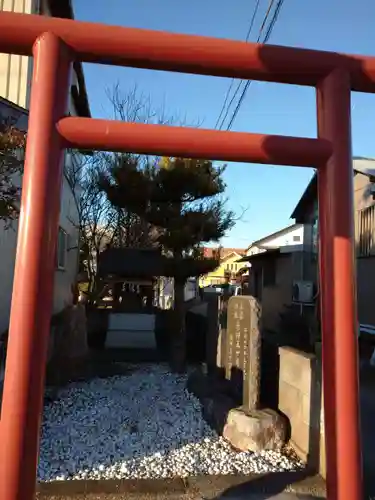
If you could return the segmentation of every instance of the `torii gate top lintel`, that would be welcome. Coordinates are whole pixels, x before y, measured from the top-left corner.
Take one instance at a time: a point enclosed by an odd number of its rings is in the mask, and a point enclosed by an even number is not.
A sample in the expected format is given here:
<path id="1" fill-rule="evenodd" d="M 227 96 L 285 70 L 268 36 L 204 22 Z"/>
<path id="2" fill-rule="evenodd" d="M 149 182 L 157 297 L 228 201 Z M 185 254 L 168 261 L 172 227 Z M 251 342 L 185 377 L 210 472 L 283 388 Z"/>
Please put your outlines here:
<path id="1" fill-rule="evenodd" d="M 82 62 L 87 62 L 207 75 L 302 85 L 315 86 L 334 69 L 341 68 L 349 72 L 351 77 L 351 89 L 357 91 L 375 93 L 375 57 L 342 54 L 331 52 L 271 45 L 264 45 L 239 41 L 200 36 L 107 25 L 41 16 L 2 12 L 0 18 L 0 52 L 32 55 L 32 47 L 37 38 L 45 32 L 52 32 L 64 41 L 74 52 L 74 57 Z"/>

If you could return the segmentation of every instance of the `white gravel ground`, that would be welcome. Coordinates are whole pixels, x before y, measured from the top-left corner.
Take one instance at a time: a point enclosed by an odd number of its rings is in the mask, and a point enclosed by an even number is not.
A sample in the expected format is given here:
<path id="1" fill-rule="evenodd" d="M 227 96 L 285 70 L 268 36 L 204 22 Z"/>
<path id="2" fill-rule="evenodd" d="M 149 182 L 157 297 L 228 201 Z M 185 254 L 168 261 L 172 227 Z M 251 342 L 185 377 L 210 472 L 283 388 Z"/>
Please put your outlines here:
<path id="1" fill-rule="evenodd" d="M 75 383 L 60 391 L 57 399 L 45 407 L 38 474 L 40 481 L 72 479 L 149 478 L 185 477 L 194 475 L 213 474 L 259 473 L 292 470 L 300 466 L 278 452 L 244 453 L 236 452 L 206 424 L 201 415 L 200 402 L 185 389 L 187 376 L 177 376 L 168 372 L 167 368 L 159 365 L 149 365 L 137 368 L 127 376 L 117 376 L 106 379 L 98 379 L 83 383 Z"/>

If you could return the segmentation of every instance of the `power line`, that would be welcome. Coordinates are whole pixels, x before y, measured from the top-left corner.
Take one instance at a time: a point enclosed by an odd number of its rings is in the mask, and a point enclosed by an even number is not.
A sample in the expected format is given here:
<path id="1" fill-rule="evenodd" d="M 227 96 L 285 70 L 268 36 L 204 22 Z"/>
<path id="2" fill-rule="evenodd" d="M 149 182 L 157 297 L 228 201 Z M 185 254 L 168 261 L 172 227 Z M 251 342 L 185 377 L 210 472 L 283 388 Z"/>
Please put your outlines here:
<path id="1" fill-rule="evenodd" d="M 250 37 L 259 8 L 260 4 L 260 0 L 257 0 L 251 20 L 250 25 L 245 40 L 247 43 Z M 232 80 L 228 90 L 226 94 L 224 102 L 217 120 L 215 126 L 215 130 L 217 127 L 219 122 L 224 111 L 232 88 L 234 84 L 235 80 L 233 77 Z"/>
<path id="2" fill-rule="evenodd" d="M 232 105 L 236 97 L 240 90 L 241 86 L 245 83 L 246 86 L 245 80 L 240 80 L 236 89 L 227 107 L 225 115 L 222 120 L 219 128 L 220 130 L 222 129 L 226 119 L 228 115 Z M 273 5 L 274 1 L 275 0 L 270 0 L 269 3 L 268 8 L 263 19 L 263 21 L 259 30 L 258 36 L 257 38 L 257 42 L 259 42 L 262 33 Z"/>
<path id="3" fill-rule="evenodd" d="M 282 7 L 285 0 L 279 0 L 275 9 L 273 16 L 269 25 L 264 39 L 262 43 L 267 43 L 271 35 L 275 25 L 277 21 Z M 248 80 L 246 83 L 239 100 L 229 123 L 226 130 L 230 130 L 238 114 L 240 108 L 243 102 L 247 92 L 253 80 Z M 271 5 L 275 2 L 272 0 Z M 238 86 L 238 90 L 240 86 Z"/>

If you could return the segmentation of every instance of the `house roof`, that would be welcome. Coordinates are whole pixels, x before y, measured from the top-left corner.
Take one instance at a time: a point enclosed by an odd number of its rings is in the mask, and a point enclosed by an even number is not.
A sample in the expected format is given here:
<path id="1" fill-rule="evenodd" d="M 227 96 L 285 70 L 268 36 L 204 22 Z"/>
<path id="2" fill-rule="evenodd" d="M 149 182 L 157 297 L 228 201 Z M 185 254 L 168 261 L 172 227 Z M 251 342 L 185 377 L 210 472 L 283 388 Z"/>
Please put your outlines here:
<path id="1" fill-rule="evenodd" d="M 224 260 L 229 256 L 235 253 L 239 255 L 244 255 L 246 251 L 245 249 L 233 248 L 222 248 L 208 247 L 204 247 L 203 249 L 204 255 L 206 258 L 210 258 L 215 257 L 216 253 L 220 250 L 220 253 L 223 261 Z"/>
<path id="2" fill-rule="evenodd" d="M 277 256 L 281 254 L 280 248 L 272 248 L 262 252 L 248 256 L 244 256 L 239 262 L 254 262 L 264 260 L 268 260 L 269 258 Z"/>
<path id="3" fill-rule="evenodd" d="M 245 254 L 242 252 L 240 253 L 236 251 L 232 251 L 224 256 L 221 260 L 221 262 L 224 262 L 229 259 L 233 256 L 241 256 Z"/>
<path id="4" fill-rule="evenodd" d="M 248 256 L 244 256 L 239 262 L 258 262 L 272 258 L 280 257 L 284 257 L 293 253 L 297 251 L 297 245 L 291 245 L 289 246 L 274 248 L 270 248 L 263 252 L 262 252 Z"/>
<path id="5" fill-rule="evenodd" d="M 311 203 L 315 201 L 317 197 L 317 173 L 315 172 L 314 176 L 313 176 L 293 211 L 290 218 L 295 219 L 296 223 L 299 223 L 303 221 L 303 217 Z M 354 174 L 359 173 L 375 178 L 375 159 L 366 158 L 362 157 L 353 157 L 353 168 Z"/>
<path id="6" fill-rule="evenodd" d="M 161 252 L 156 249 L 117 248 L 109 248 L 100 253 L 98 257 L 98 277 L 103 278 L 115 275 L 123 277 L 141 278 L 151 278 L 155 276 L 160 276 L 164 275 L 164 270 L 166 257 L 162 256 Z"/>
<path id="7" fill-rule="evenodd" d="M 253 242 L 248 246 L 246 250 L 248 251 L 251 247 L 255 246 L 260 248 L 270 240 L 271 240 L 280 236 L 282 236 L 299 227 L 300 227 L 300 224 L 296 223 L 275 232 L 264 237 Z"/>
<path id="8" fill-rule="evenodd" d="M 243 266 L 245 267 L 242 267 L 237 271 L 236 276 L 241 276 L 247 272 L 249 271 L 249 267 L 247 266 Z"/>
<path id="9" fill-rule="evenodd" d="M 80 61 L 73 61 L 73 67 L 76 73 L 79 87 L 78 90 L 74 85 L 72 88 L 72 97 L 79 116 L 86 117 L 91 117 L 90 109 L 82 64 Z M 74 15 L 71 0 L 49 0 L 49 6 L 51 14 L 54 17 L 69 19 L 74 19 Z"/>
<path id="10" fill-rule="evenodd" d="M 375 177 L 375 159 L 366 158 L 360 157 L 355 157 L 353 160 L 353 167 L 355 172 L 357 173 L 361 173 L 368 176 L 369 177 Z"/>

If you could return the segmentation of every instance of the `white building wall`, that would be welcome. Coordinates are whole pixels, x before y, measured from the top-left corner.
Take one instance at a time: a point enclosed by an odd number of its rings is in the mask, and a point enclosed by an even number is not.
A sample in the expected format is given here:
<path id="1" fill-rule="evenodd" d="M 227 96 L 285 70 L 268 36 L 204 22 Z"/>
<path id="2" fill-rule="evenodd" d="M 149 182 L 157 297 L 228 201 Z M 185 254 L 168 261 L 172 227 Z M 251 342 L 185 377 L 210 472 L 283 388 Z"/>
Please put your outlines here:
<path id="1" fill-rule="evenodd" d="M 285 246 L 303 244 L 303 239 L 304 233 L 303 224 L 301 226 L 290 230 L 290 231 L 282 235 L 268 241 L 262 245 L 268 248 Z"/>
<path id="2" fill-rule="evenodd" d="M 54 301 L 53 312 L 56 313 L 72 303 L 72 286 L 75 282 L 78 270 L 79 248 L 79 214 L 74 196 L 67 179 L 64 177 L 61 196 L 60 226 L 67 234 L 66 266 L 64 270 L 57 269 L 55 273 L 54 294 Z"/>
<path id="3" fill-rule="evenodd" d="M 61 310 L 72 301 L 71 287 L 75 280 L 78 268 L 78 249 L 77 251 L 79 233 L 78 230 L 78 212 L 72 192 L 66 179 L 64 178 L 62 193 L 61 203 L 60 226 L 68 233 L 67 243 L 66 262 L 66 266 L 64 270 L 56 270 L 55 275 L 53 312 L 55 313 Z M 3 222 L 0 222 L 0 334 L 8 328 L 13 282 L 17 240 L 18 222 L 14 222 L 11 228 L 5 229 Z"/>
<path id="4" fill-rule="evenodd" d="M 9 317 L 13 280 L 16 243 L 17 237 L 17 228 L 18 224 L 13 225 L 16 227 L 5 230 L 4 227 L 4 223 L 0 221 L 0 253 L 1 257 L 0 264 L 0 334 L 7 329 L 9 321 Z"/>
<path id="5" fill-rule="evenodd" d="M 304 240 L 304 225 L 299 225 L 299 226 L 291 228 L 287 233 L 277 236 L 274 238 L 269 238 L 265 237 L 265 242 L 261 241 L 259 244 L 259 247 L 251 245 L 247 250 L 246 253 L 247 256 L 253 255 L 264 251 L 268 248 L 278 248 L 288 246 L 302 245 Z"/>
<path id="6" fill-rule="evenodd" d="M 72 298 L 71 287 L 75 280 L 78 269 L 79 216 L 75 198 L 65 177 L 62 182 L 61 203 L 60 226 L 67 234 L 67 244 L 70 249 L 67 253 L 65 269 L 57 270 L 55 274 L 54 300 L 53 313 L 58 312 L 71 302 Z M 29 109 L 30 86 L 32 71 L 32 58 L 4 54 L 0 54 L 0 97 L 3 97 L 25 109 Z M 8 327 L 13 281 L 17 237 L 18 223 L 14 223 L 12 229 L 4 230 L 4 224 L 0 222 L 0 334 Z M 0 0 L 0 10 L 24 13 L 37 13 L 39 9 L 39 2 L 35 0 Z M 71 94 L 69 94 L 68 111 L 72 116 L 77 115 Z M 78 85 L 76 73 L 72 70 L 71 84 Z M 45 4 L 42 11 L 48 15 Z M 69 155 L 66 155 L 65 162 L 70 161 Z M 9 106 L 9 113 L 16 112 Z M 25 111 L 21 111 L 24 120 Z M 0 111 L 4 112 L 3 105 Z M 18 108 L 16 114 L 21 112 Z"/>

